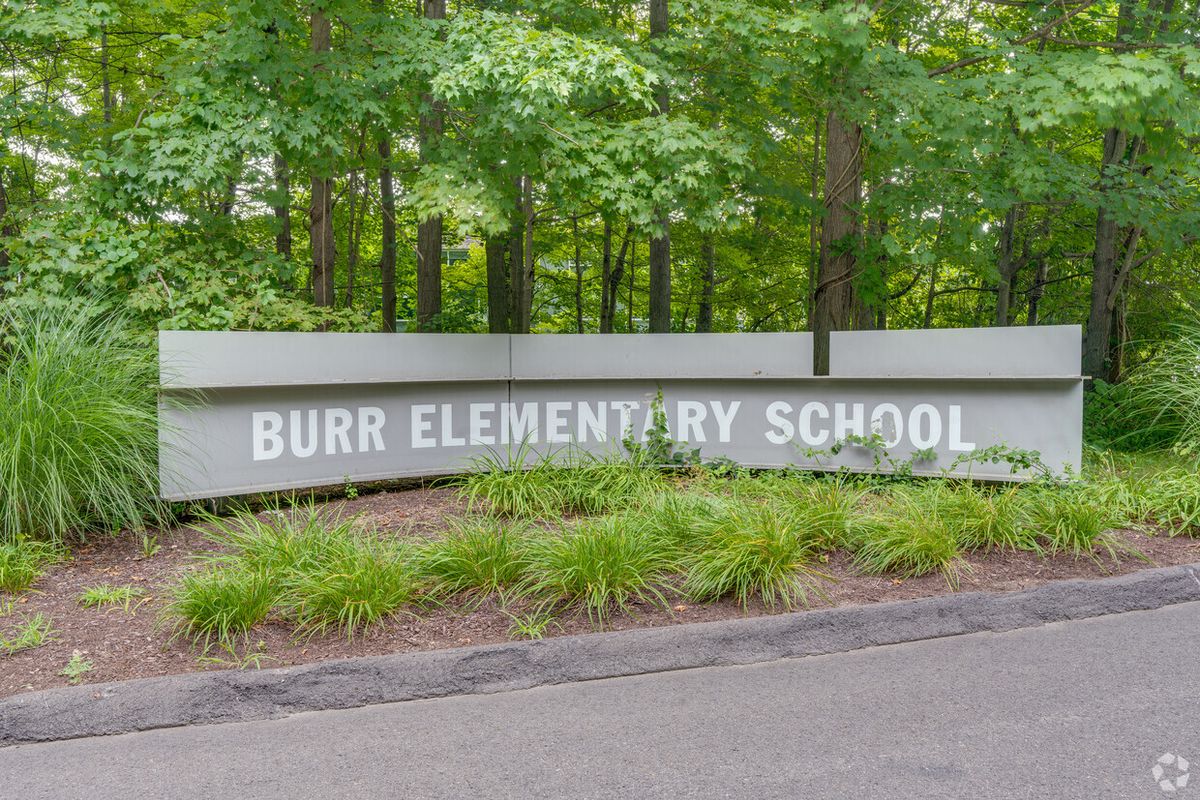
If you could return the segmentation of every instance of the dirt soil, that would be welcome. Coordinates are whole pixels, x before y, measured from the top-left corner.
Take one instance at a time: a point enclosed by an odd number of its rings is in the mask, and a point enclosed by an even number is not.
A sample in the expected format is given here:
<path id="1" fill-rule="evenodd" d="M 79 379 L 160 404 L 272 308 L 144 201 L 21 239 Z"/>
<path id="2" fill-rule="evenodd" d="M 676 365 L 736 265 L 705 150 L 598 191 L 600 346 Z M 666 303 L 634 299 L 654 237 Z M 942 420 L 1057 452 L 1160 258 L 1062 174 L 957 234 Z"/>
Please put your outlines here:
<path id="1" fill-rule="evenodd" d="M 512 620 L 492 597 L 472 609 L 422 608 L 418 616 L 403 615 L 350 641 L 333 633 L 295 641 L 289 624 L 272 622 L 252 632 L 248 657 L 217 650 L 204 655 L 184 639 L 172 641 L 159 616 L 170 584 L 177 575 L 194 565 L 194 554 L 212 549 L 200 533 L 185 525 L 157 532 L 159 551 L 144 557 L 141 538 L 129 533 L 76 548 L 72 559 L 52 568 L 30 591 L 12 599 L 0 593 L 0 611 L 11 600 L 11 612 L 0 620 L 0 630 L 9 630 L 13 623 L 41 611 L 53 622 L 53 640 L 39 647 L 0 658 L 0 697 L 69 684 L 61 672 L 77 650 L 94 668 L 80 677 L 83 684 L 204 670 L 286 666 L 340 658 L 509 642 Z M 959 591 L 1014 591 L 1064 579 L 1094 579 L 1160 566 L 1200 562 L 1200 541 L 1123 529 L 1117 536 L 1147 556 L 1149 562 L 1127 557 L 1118 563 L 1061 556 L 1043 558 L 1027 553 L 991 553 L 971 555 Z M 361 515 L 364 523 L 404 535 L 427 536 L 443 528 L 445 517 L 461 514 L 464 508 L 449 489 L 378 492 L 345 502 L 338 513 Z M 941 595 L 952 591 L 940 575 L 904 579 L 858 575 L 845 554 L 835 554 L 820 568 L 834 580 L 824 588 L 826 598 L 813 600 L 812 608 L 868 604 Z M 614 613 L 605 625 L 606 631 L 672 625 L 784 612 L 754 604 L 744 610 L 732 601 L 694 605 L 667 589 L 671 610 L 647 604 L 633 606 L 628 613 Z M 84 589 L 101 584 L 134 585 L 145 589 L 145 601 L 127 611 L 121 608 L 83 609 L 77 601 Z M 587 633 L 596 629 L 585 614 L 563 616 L 545 632 L 547 636 Z M 508 612 L 519 613 L 520 604 L 508 606 Z"/>

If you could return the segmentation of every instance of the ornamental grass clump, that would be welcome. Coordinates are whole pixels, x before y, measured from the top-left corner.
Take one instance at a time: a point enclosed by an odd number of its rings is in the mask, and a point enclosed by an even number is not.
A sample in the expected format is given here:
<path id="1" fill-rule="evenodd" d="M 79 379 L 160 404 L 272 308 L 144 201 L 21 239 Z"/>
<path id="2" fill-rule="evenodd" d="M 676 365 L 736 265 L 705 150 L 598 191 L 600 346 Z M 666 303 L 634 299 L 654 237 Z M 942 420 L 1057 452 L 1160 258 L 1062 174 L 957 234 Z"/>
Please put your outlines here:
<path id="1" fill-rule="evenodd" d="M 720 513 L 704 525 L 699 546 L 683 559 L 684 591 L 695 600 L 702 601 L 733 597 L 745 608 L 755 595 L 771 608 L 780 603 L 789 610 L 799 604 L 808 605 L 810 595 L 820 595 L 819 581 L 822 575 L 813 565 L 823 545 L 827 532 L 821 510 L 802 506 L 782 507 L 777 505 L 733 500 L 726 500 Z"/>
<path id="2" fill-rule="evenodd" d="M 856 539 L 852 557 L 857 567 L 867 574 L 893 573 L 901 576 L 914 577 L 937 573 L 941 574 L 951 588 L 957 589 L 962 572 L 969 571 L 969 567 L 963 559 L 955 525 L 947 521 L 945 509 L 929 501 L 929 490 L 917 489 L 893 490 L 888 500 L 864 519 L 862 532 Z"/>
<path id="3" fill-rule="evenodd" d="M 1040 552 L 1041 548 L 1034 531 L 1026 521 L 1025 504 L 1018 488 L 998 489 L 970 484 L 935 481 L 929 483 L 919 495 L 930 509 L 951 532 L 960 547 L 969 551 L 1007 550 Z"/>
<path id="4" fill-rule="evenodd" d="M 430 580 L 432 593 L 443 596 L 470 594 L 478 598 L 513 587 L 522 577 L 524 549 L 530 535 L 525 526 L 491 518 L 474 517 L 453 522 L 443 538 L 435 539 L 421 546 L 415 554 L 416 569 Z"/>
<path id="5" fill-rule="evenodd" d="M 1105 553 L 1114 561 L 1119 561 L 1121 556 L 1144 557 L 1141 553 L 1113 535 L 1111 529 L 1125 521 L 1117 512 L 1100 500 L 1095 492 L 1086 487 L 1060 487 L 1028 491 L 1027 512 L 1028 522 L 1049 555 L 1068 554 L 1077 558 L 1081 556 L 1097 560 L 1097 553 Z"/>
<path id="6" fill-rule="evenodd" d="M 140 526 L 146 519 L 160 519 L 165 508 L 158 500 L 158 427 L 156 397 L 157 367 L 154 349 L 136 342 L 122 317 L 96 315 L 85 303 L 69 314 L 45 310 L 0 312 L 0 541 L 14 542 L 21 535 L 57 541 L 68 535 Z"/>
<path id="7" fill-rule="evenodd" d="M 602 625 L 614 609 L 628 610 L 634 600 L 666 604 L 660 588 L 674 567 L 672 553 L 635 521 L 619 516 L 580 520 L 557 535 L 540 536 L 530 543 L 525 560 L 526 578 L 521 588 L 521 593 L 550 604 L 562 602 L 584 609 L 592 621 Z"/>
<path id="8" fill-rule="evenodd" d="M 184 636 L 207 651 L 213 644 L 229 648 L 248 635 L 251 628 L 265 620 L 280 600 L 281 592 L 277 580 L 267 572 L 240 565 L 208 566 L 182 575 L 171 590 L 171 598 L 163 613 L 174 631 L 172 638 Z"/>

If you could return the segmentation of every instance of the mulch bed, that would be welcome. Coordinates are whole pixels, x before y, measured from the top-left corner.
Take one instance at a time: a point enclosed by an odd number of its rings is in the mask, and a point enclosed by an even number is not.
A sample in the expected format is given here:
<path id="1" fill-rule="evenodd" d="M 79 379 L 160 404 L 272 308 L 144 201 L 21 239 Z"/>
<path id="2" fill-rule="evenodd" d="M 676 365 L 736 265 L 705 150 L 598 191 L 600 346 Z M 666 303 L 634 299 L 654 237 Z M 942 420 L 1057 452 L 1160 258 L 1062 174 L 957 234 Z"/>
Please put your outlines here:
<path id="1" fill-rule="evenodd" d="M 403 616 L 349 640 L 332 633 L 295 641 L 290 625 L 273 622 L 253 631 L 249 645 L 256 658 L 239 663 L 219 649 L 204 655 L 183 638 L 171 642 L 159 619 L 168 584 L 193 563 L 192 555 L 211 548 L 202 535 L 186 525 L 157 532 L 160 550 L 152 557 L 144 557 L 140 537 L 127 533 L 77 548 L 71 560 L 52 568 L 30 591 L 14 599 L 12 617 L 0 620 L 0 626 L 40 611 L 53 621 L 54 639 L 41 647 L 0 658 L 0 697 L 28 691 L 68 685 L 67 678 L 59 674 L 76 650 L 95 667 L 80 680 L 83 684 L 215 669 L 286 666 L 340 658 L 438 649 L 509 641 L 512 621 L 493 598 L 470 610 L 431 607 L 420 611 L 420 617 Z M 1200 562 L 1200 541 L 1123 529 L 1116 535 L 1146 555 L 1150 563 L 1128 557 L 1119 563 L 1059 556 L 1043 559 L 1027 553 L 989 553 L 969 556 L 971 571 L 963 576 L 960 591 L 1015 591 L 1062 579 L 1100 578 L 1152 567 Z M 361 515 L 365 523 L 403 535 L 430 535 L 443 527 L 445 518 L 464 512 L 450 489 L 379 492 L 343 502 L 337 513 Z M 820 568 L 834 579 L 813 607 L 857 605 L 934 596 L 951 592 L 941 575 L 905 579 L 858 575 L 845 554 L 835 554 Z M 731 601 L 695 605 L 667 592 L 672 611 L 648 604 L 635 606 L 627 613 L 615 613 L 604 623 L 607 631 L 718 620 L 783 612 L 752 603 L 748 610 Z M 129 613 L 120 608 L 84 609 L 77 602 L 85 588 L 100 584 L 133 585 L 145 588 L 147 600 Z M 596 629 L 585 614 L 563 616 L 545 632 L 547 636 L 587 633 Z"/>

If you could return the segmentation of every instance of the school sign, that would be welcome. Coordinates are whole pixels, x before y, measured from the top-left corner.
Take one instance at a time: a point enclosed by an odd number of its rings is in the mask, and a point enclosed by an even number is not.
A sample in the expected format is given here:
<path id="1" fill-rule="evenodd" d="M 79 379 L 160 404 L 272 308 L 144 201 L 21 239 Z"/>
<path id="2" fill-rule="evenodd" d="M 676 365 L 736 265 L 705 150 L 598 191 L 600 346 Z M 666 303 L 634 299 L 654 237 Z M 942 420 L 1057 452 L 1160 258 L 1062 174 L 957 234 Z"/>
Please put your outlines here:
<path id="1" fill-rule="evenodd" d="M 1017 479 L 1006 464 L 972 463 L 961 456 L 994 445 L 1040 452 L 1042 462 L 1054 469 L 1080 468 L 1083 379 L 1079 373 L 1080 329 L 1076 326 L 833 333 L 830 376 L 813 376 L 811 333 L 625 335 L 428 335 L 161 331 L 160 480 L 163 498 L 184 499 L 462 471 L 475 456 L 525 447 L 543 455 L 571 446 L 606 452 L 621 449 L 624 437 L 650 437 L 659 390 L 670 436 L 706 458 L 723 456 L 748 466 L 875 469 L 878 446 L 898 461 L 919 453 L 913 472 L 935 474 L 959 461 L 954 472 L 979 478 Z M 876 435 L 877 448 L 849 445 L 829 454 L 836 443 Z"/>

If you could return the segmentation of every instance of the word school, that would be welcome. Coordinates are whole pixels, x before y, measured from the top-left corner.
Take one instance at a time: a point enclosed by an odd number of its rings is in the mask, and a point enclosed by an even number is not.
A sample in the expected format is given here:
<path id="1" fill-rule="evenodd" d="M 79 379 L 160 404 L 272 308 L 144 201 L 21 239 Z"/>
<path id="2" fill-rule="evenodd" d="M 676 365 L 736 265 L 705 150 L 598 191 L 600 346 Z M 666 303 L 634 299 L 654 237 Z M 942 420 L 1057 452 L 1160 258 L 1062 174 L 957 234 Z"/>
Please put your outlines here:
<path id="1" fill-rule="evenodd" d="M 604 442 L 639 431 L 644 442 L 654 426 L 654 403 L 624 400 L 620 401 L 571 401 L 411 404 L 407 445 L 414 449 L 548 443 Z M 945 445 L 950 451 L 972 451 L 976 445 L 962 438 L 962 407 L 953 403 L 943 408 L 927 403 L 917 403 L 905 414 L 897 404 L 882 402 L 868 409 L 864 403 L 811 401 L 796 405 L 779 399 L 766 405 L 761 434 L 772 445 L 796 443 L 811 447 L 827 447 L 850 436 L 881 435 L 883 445 L 891 449 L 904 442 L 919 450 Z M 286 453 L 299 458 L 316 456 L 386 451 L 387 416 L 381 407 L 366 406 L 355 408 L 296 409 L 285 412 L 255 411 L 251 415 L 253 461 L 274 460 Z M 690 444 L 730 443 L 743 401 L 665 401 L 668 437 Z"/>

